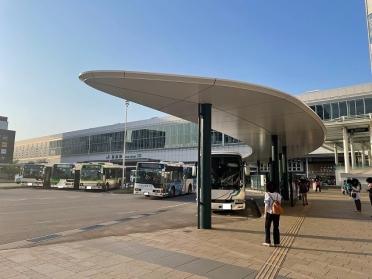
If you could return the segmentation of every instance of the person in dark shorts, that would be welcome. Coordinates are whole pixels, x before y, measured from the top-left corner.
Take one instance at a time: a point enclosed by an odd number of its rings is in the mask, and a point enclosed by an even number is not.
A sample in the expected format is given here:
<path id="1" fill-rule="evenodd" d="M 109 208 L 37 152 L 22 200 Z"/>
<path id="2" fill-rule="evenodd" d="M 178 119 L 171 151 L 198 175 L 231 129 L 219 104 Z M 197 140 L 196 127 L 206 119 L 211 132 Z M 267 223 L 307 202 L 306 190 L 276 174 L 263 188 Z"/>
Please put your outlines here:
<path id="1" fill-rule="evenodd" d="M 307 194 L 309 190 L 309 181 L 307 179 L 301 178 L 299 184 L 299 188 L 301 196 L 302 196 L 303 206 L 308 205 Z"/>

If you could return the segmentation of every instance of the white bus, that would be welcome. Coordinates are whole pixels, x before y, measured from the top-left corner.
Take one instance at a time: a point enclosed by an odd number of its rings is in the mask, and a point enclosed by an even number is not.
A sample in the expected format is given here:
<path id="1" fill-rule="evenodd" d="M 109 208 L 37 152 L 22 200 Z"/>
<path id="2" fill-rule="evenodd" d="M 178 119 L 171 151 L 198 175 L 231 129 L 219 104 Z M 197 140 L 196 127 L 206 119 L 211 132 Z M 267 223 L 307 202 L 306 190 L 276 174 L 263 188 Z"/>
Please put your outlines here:
<path id="1" fill-rule="evenodd" d="M 123 170 L 122 166 L 109 163 L 82 163 L 80 173 L 80 182 L 79 189 L 88 190 L 102 190 L 106 191 L 111 189 L 120 187 L 122 179 L 122 170 Z"/>
<path id="2" fill-rule="evenodd" d="M 73 189 L 78 185 L 79 181 L 79 174 L 78 165 L 72 164 L 60 163 L 62 164 L 54 164 L 52 167 L 50 182 L 52 188 L 64 189 L 65 188 L 69 189 Z"/>
<path id="3" fill-rule="evenodd" d="M 245 210 L 245 201 L 246 197 L 245 192 L 245 175 L 246 169 L 241 156 L 239 153 L 212 153 L 211 158 L 211 184 L 212 192 L 211 194 L 212 210 L 218 211 L 225 210 Z"/>
<path id="4" fill-rule="evenodd" d="M 50 171 L 50 167 L 49 167 L 44 164 L 26 164 L 22 166 L 21 173 L 21 185 L 28 186 L 47 187 L 49 182 Z"/>
<path id="5" fill-rule="evenodd" d="M 197 167 L 194 165 L 185 165 L 183 171 L 183 182 L 184 192 L 189 194 L 191 193 L 195 193 L 197 189 L 197 177 L 196 173 L 197 171 Z"/>
<path id="6" fill-rule="evenodd" d="M 172 197 L 183 194 L 192 193 L 195 189 L 195 178 L 191 179 L 192 171 L 187 171 L 192 168 L 188 168 L 182 163 L 154 162 L 138 162 L 136 172 L 134 188 L 134 194 L 139 195 L 159 197 Z M 188 174 L 186 177 L 185 173 L 185 169 Z"/>

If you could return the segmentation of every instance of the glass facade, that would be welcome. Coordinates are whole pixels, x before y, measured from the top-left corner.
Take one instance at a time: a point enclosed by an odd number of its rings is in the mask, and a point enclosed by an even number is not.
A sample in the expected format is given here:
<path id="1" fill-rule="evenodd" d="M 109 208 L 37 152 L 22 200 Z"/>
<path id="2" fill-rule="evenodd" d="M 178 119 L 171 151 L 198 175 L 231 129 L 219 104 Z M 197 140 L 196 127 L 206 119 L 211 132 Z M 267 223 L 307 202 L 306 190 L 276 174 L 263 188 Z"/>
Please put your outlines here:
<path id="1" fill-rule="evenodd" d="M 372 113 L 372 98 L 365 98 L 353 99 L 345 101 L 335 102 L 330 102 L 319 104 L 309 106 L 322 120 L 327 120 L 336 119 L 342 116 L 351 117 Z"/>
<path id="2" fill-rule="evenodd" d="M 95 134 L 87 136 L 80 136 L 47 141 L 43 143 L 34 143 L 18 146 L 16 148 L 16 155 L 18 159 L 33 157 L 84 155 L 100 153 L 104 153 L 123 152 L 124 131 L 112 132 L 99 134 Z M 138 151 L 158 149 L 177 148 L 184 148 L 197 147 L 197 143 L 198 128 L 196 124 L 188 122 L 166 122 L 146 127 L 136 128 L 127 130 L 126 147 L 127 151 Z M 229 136 L 221 134 L 220 132 L 212 131 L 212 144 L 217 145 L 226 144 L 226 145 L 239 143 L 239 141 Z"/>

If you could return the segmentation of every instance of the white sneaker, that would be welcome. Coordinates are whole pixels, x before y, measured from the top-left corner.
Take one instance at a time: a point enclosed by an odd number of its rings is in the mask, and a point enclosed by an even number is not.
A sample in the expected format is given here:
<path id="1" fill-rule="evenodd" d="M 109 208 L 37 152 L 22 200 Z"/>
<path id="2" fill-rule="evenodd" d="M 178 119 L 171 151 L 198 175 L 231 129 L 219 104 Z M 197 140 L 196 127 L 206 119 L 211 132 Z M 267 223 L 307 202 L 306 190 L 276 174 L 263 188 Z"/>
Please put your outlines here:
<path id="1" fill-rule="evenodd" d="M 264 246 L 270 247 L 271 245 L 272 244 L 268 243 L 265 242 L 261 244 Z"/>

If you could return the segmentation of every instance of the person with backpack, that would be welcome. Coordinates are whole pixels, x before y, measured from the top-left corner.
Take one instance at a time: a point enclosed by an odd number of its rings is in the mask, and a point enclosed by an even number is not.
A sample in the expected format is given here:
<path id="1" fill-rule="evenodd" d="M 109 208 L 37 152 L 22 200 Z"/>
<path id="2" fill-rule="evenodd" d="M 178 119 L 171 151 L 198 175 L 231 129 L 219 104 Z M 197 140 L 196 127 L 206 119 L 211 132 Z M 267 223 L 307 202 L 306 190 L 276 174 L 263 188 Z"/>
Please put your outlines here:
<path id="1" fill-rule="evenodd" d="M 265 242 L 261 245 L 267 246 L 271 246 L 270 232 L 271 228 L 271 223 L 273 223 L 273 234 L 274 246 L 276 247 L 280 246 L 280 236 L 279 227 L 280 215 L 282 211 L 281 204 L 282 197 L 279 193 L 275 191 L 274 183 L 268 182 L 266 186 L 266 190 L 264 198 L 265 208 Z"/>
<path id="2" fill-rule="evenodd" d="M 351 196 L 353 199 L 355 203 L 356 209 L 359 212 L 361 212 L 361 204 L 360 197 L 361 185 L 358 179 L 354 178 L 351 181 L 351 185 L 352 187 L 351 192 Z"/>
<path id="3" fill-rule="evenodd" d="M 302 196 L 303 206 L 308 205 L 307 194 L 309 190 L 309 181 L 303 178 L 301 180 L 300 178 L 299 188 L 301 196 Z"/>

